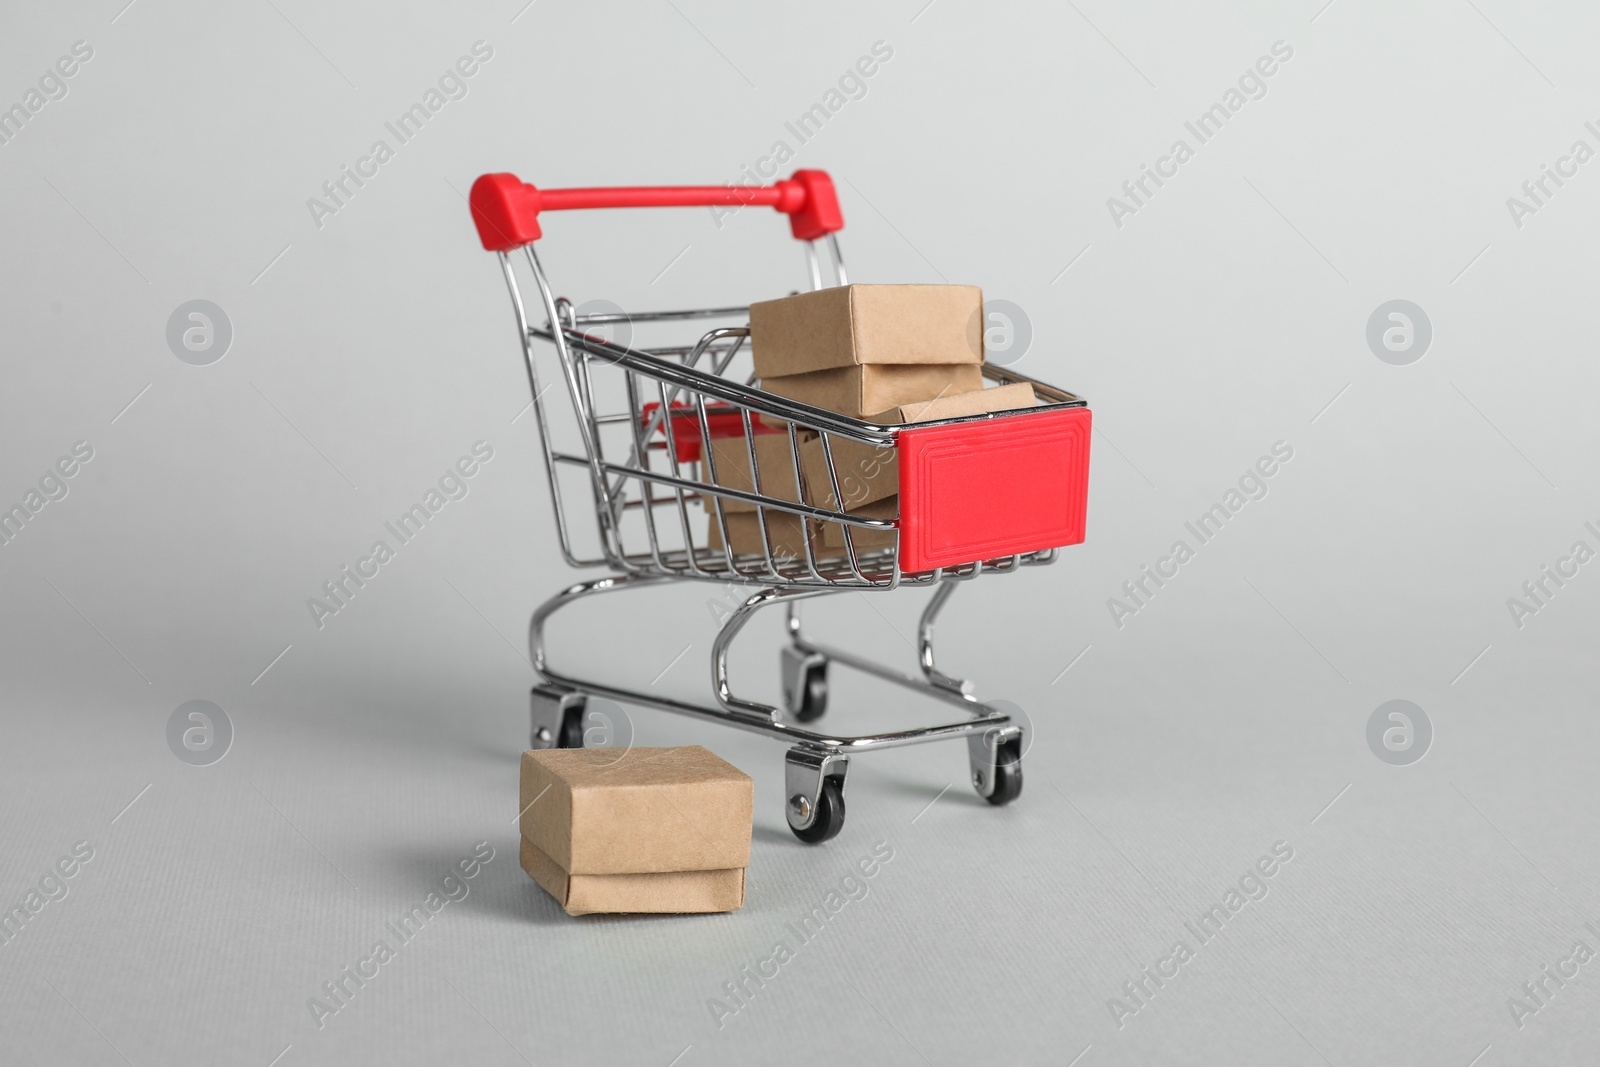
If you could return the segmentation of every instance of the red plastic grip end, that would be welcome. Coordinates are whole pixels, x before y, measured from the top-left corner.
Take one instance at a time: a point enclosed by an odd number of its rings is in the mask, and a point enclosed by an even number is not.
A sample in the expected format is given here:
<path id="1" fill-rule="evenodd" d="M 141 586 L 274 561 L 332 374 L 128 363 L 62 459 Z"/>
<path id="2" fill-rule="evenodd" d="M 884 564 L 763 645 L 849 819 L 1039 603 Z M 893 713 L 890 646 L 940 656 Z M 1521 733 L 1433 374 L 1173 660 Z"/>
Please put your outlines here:
<path id="1" fill-rule="evenodd" d="M 540 202 L 538 190 L 509 173 L 483 174 L 473 184 L 469 199 L 471 211 L 481 242 L 486 250 L 503 252 L 510 251 L 540 238 L 542 234 L 538 221 Z"/>
<path id="2" fill-rule="evenodd" d="M 781 201 L 777 209 L 789 215 L 793 235 L 796 239 L 811 241 L 841 230 L 844 224 L 835 189 L 830 177 L 824 170 L 800 169 L 791 178 L 776 183 L 786 194 L 793 188 L 795 207 Z M 788 202 L 792 198 L 787 194 L 783 199 Z"/>

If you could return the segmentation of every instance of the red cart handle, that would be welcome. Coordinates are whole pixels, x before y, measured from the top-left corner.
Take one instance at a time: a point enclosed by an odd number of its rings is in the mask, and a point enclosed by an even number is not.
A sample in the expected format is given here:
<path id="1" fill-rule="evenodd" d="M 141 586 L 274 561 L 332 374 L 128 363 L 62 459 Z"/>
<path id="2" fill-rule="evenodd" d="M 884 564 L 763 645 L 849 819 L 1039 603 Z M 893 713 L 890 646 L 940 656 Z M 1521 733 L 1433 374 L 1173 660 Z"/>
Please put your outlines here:
<path id="1" fill-rule="evenodd" d="M 486 174 L 476 179 L 470 194 L 470 208 L 484 248 L 493 251 L 508 251 L 541 238 L 538 216 L 541 211 L 605 208 L 746 205 L 770 206 L 790 217 L 792 232 L 797 239 L 812 241 L 842 229 L 844 224 L 833 183 L 825 171 L 802 169 L 770 186 L 716 186 L 538 189 L 508 173 Z"/>

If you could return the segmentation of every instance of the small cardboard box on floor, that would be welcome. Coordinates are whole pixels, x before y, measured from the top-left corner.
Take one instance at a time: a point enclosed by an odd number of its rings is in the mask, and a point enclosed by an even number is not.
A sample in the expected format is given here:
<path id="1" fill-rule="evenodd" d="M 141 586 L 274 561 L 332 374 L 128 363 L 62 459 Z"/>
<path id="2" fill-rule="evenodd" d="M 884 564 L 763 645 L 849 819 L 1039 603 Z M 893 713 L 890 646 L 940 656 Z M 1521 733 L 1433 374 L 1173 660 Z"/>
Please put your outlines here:
<path id="1" fill-rule="evenodd" d="M 701 746 L 663 748 L 530 750 L 523 753 L 521 773 L 521 863 L 525 871 L 572 915 L 595 913 L 697 913 L 731 911 L 742 907 L 752 828 L 753 784 L 749 777 Z"/>
<path id="2" fill-rule="evenodd" d="M 943 394 L 972 391 L 982 388 L 983 337 L 982 293 L 977 287 L 950 285 L 848 285 L 750 305 L 751 353 L 764 390 L 795 400 L 857 418 L 903 404 L 924 401 Z"/>

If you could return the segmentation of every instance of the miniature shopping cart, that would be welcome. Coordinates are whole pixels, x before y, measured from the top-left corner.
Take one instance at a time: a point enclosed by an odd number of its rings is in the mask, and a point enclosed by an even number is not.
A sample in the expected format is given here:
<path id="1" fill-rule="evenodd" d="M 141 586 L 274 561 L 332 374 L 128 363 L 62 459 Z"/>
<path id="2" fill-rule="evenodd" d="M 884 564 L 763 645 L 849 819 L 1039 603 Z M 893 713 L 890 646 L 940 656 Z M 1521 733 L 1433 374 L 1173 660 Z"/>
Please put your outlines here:
<path id="1" fill-rule="evenodd" d="M 563 556 L 574 567 L 606 566 L 617 573 L 568 587 L 534 611 L 530 628 L 530 658 L 541 679 L 531 692 L 534 747 L 583 747 L 585 700 L 591 695 L 698 717 L 774 737 L 786 742 L 786 816 L 792 831 L 805 842 L 821 842 L 838 834 L 844 820 L 843 787 L 849 759 L 855 753 L 951 738 L 966 739 L 975 791 L 997 806 L 1020 794 L 1026 725 L 934 665 L 934 621 L 961 580 L 1053 562 L 1059 547 L 1083 541 L 1091 416 L 1084 399 L 995 365 L 983 367 L 989 379 L 1032 384 L 1039 407 L 908 425 L 875 425 L 766 393 L 732 371 L 749 337 L 747 306 L 644 313 L 583 309 L 554 293 L 535 250 L 543 212 L 577 209 L 684 206 L 769 206 L 789 216 L 793 235 L 804 243 L 812 289 L 823 289 L 822 240 L 836 284 L 847 284 L 836 235 L 843 223 L 833 185 L 824 171 L 803 170 L 770 186 L 538 189 L 508 174 L 486 174 L 474 184 L 469 203 L 483 246 L 498 253 L 515 312 Z M 553 613 L 581 598 L 678 579 L 718 584 L 730 604 L 710 652 L 714 707 L 559 672 L 547 662 L 544 629 Z M 798 605 L 804 598 L 845 591 L 885 592 L 909 584 L 934 590 L 919 622 L 919 677 L 812 640 L 801 628 Z M 825 713 L 829 662 L 846 665 L 953 704 L 965 714 L 956 722 L 854 737 L 822 733 L 809 726 Z M 756 610 L 780 602 L 787 608 L 788 645 L 781 652 L 782 708 L 735 696 L 729 685 L 728 648 Z M 897 514 L 879 518 L 840 510 L 851 473 L 834 453 L 864 445 L 898 468 Z M 634 341 L 632 330 L 662 330 L 698 319 L 730 323 L 663 344 Z M 734 504 L 758 516 L 761 547 L 737 546 L 728 526 Z M 809 487 L 801 476 L 801 446 L 820 440 L 829 484 Z M 789 456 L 780 470 L 758 463 L 757 436 L 786 434 Z M 571 408 L 546 396 L 540 364 L 548 364 L 547 345 Z M 575 549 L 579 514 L 598 531 L 598 556 Z M 744 482 L 716 466 L 730 448 L 740 449 Z M 532 278 L 532 310 L 525 301 L 519 260 Z M 779 536 L 780 529 L 805 531 L 797 541 Z"/>

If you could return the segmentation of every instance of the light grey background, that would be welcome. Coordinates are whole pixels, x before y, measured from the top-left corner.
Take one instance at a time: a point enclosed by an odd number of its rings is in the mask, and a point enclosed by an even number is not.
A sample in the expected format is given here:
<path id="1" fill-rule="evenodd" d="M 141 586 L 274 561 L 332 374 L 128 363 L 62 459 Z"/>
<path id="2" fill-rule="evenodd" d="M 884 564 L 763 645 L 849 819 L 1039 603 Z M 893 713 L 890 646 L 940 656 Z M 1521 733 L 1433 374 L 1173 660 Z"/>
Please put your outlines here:
<path id="1" fill-rule="evenodd" d="M 1600 118 L 1593 10 L 1492 0 L 1185 5 L 904 3 L 767 6 L 712 2 L 396 4 L 101 2 L 68 10 L 12 2 L 0 33 L 0 102 L 16 101 L 79 39 L 95 55 L 0 153 L 4 213 L 0 503 L 8 507 L 80 439 L 95 456 L 0 554 L 4 609 L 0 905 L 10 909 L 79 840 L 95 856 L 0 954 L 0 1002 L 10 1063 L 239 1063 L 955 1063 L 1568 1064 L 1594 1059 L 1596 961 L 1517 1026 L 1507 1003 L 1600 919 L 1594 834 L 1596 564 L 1588 565 L 1519 629 L 1506 603 L 1599 520 L 1591 319 L 1600 162 L 1590 162 L 1519 228 L 1505 203 Z M 964 588 L 940 631 L 950 667 L 1029 710 L 1037 729 L 1020 802 L 992 811 L 967 789 L 959 745 L 898 751 L 852 765 L 846 830 L 825 848 L 799 846 L 782 822 L 780 746 L 638 711 L 640 744 L 703 743 L 756 776 L 758 805 L 747 907 L 726 917 L 569 920 L 518 870 L 512 821 L 530 675 L 521 636 L 533 604 L 577 576 L 559 561 L 509 310 L 493 259 L 477 246 L 462 196 L 480 172 L 509 170 L 541 186 L 732 182 L 879 40 L 894 56 L 792 161 L 836 175 L 856 280 L 974 282 L 1027 310 L 1035 340 L 1016 368 L 1087 395 L 1097 415 L 1088 540 L 1051 567 Z M 748 301 L 804 283 L 783 221 L 751 208 L 719 230 L 706 210 L 548 218 L 545 261 L 562 293 L 639 309 Z M 712 621 L 700 590 L 679 588 L 578 608 L 554 640 L 569 666 L 701 697 Z M 305 603 L 479 439 L 496 450 L 470 489 L 320 631 Z M 496 854 L 470 890 L 319 1030 L 306 1003 L 482 839 Z M 1295 452 L 1257 500 L 1120 629 L 1106 604 L 1278 440 Z M 494 58 L 320 229 L 305 204 L 480 39 Z M 1280 39 L 1294 56 L 1137 214 L 1115 225 L 1106 203 Z M 720 1030 L 707 1005 L 881 840 L 896 858 Z M 919 594 L 820 606 L 818 628 L 906 663 Z M 208 768 L 184 764 L 167 749 L 167 717 L 190 699 L 215 700 L 232 719 L 232 751 Z M 223 360 L 192 367 L 167 350 L 167 316 L 193 298 L 224 307 L 235 335 Z M 1392 698 L 1419 704 L 1435 729 L 1425 760 L 1393 767 L 1367 749 L 1367 717 Z M 1425 308 L 1434 340 L 1420 362 L 1392 367 L 1366 347 L 1367 316 L 1393 298 Z M 1208 946 L 1184 930 L 1279 840 L 1295 855 Z M 913 724 L 930 709 L 836 671 L 832 724 Z M 1182 937 L 1196 957 L 1120 1027 L 1108 1002 Z M 744 642 L 736 682 L 775 693 L 777 625 L 762 619 Z"/>

